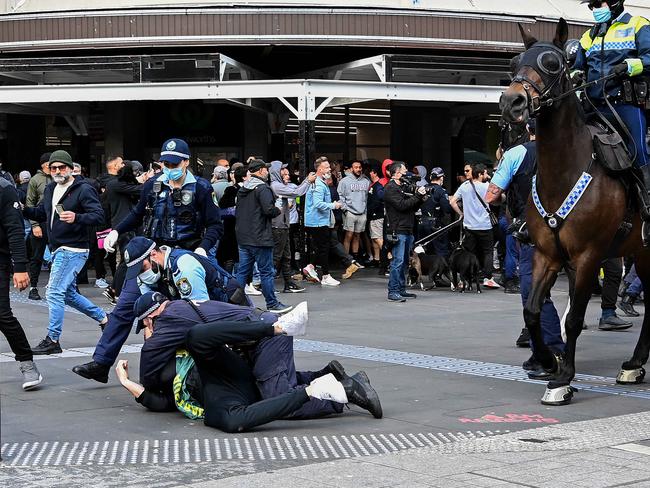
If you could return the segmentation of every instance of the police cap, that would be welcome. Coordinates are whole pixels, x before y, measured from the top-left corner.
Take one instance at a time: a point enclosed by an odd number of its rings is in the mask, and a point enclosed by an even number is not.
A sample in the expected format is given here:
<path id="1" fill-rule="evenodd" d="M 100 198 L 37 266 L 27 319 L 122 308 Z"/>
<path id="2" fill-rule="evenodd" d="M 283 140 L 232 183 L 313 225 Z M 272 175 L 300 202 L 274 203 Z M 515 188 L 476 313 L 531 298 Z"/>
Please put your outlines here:
<path id="1" fill-rule="evenodd" d="M 167 162 L 173 164 L 178 164 L 184 160 L 188 160 L 190 157 L 190 152 L 188 144 L 182 139 L 173 138 L 164 142 L 161 150 L 160 161 L 163 162 Z"/>
<path id="2" fill-rule="evenodd" d="M 124 255 L 127 271 L 125 280 L 133 279 L 139 275 L 142 269 L 142 262 L 149 256 L 151 252 L 156 246 L 155 242 L 147 238 L 138 236 L 132 239 L 127 246 Z"/>
<path id="3" fill-rule="evenodd" d="M 162 304 L 169 299 L 159 292 L 147 292 L 138 298 L 134 304 L 133 310 L 135 318 L 133 323 L 135 328 L 134 332 L 137 334 L 144 326 L 143 319 L 145 318 L 158 309 Z"/>

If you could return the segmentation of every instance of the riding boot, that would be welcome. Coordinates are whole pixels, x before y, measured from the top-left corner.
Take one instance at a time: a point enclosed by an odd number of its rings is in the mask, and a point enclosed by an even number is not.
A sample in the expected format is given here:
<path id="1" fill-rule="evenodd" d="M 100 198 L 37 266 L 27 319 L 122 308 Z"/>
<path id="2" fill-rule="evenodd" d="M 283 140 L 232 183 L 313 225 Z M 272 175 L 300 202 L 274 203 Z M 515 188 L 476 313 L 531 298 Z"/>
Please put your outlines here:
<path id="1" fill-rule="evenodd" d="M 640 191 L 641 197 L 641 203 L 642 207 L 640 213 L 642 220 L 642 239 L 644 247 L 650 247 L 650 165 L 646 165 L 639 168 L 638 169 L 643 178 L 644 188 L 645 191 Z"/>

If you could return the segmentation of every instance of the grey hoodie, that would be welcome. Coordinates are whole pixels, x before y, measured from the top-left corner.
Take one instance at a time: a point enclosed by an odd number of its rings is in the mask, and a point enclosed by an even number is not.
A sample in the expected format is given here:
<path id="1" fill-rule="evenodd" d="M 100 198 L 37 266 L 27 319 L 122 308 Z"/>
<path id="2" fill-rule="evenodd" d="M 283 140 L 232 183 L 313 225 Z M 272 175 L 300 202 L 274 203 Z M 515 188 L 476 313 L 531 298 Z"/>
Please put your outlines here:
<path id="1" fill-rule="evenodd" d="M 305 194 L 309 187 L 309 182 L 306 178 L 299 186 L 292 183 L 285 184 L 282 179 L 280 172 L 282 168 L 282 162 L 276 160 L 271 162 L 270 175 L 270 185 L 276 198 L 276 205 L 281 211 L 280 215 L 274 218 L 272 224 L 272 228 L 289 229 L 290 221 L 289 215 L 290 211 L 289 206 L 289 200 L 294 199 Z"/>
<path id="2" fill-rule="evenodd" d="M 342 204 L 342 210 L 351 212 L 356 215 L 361 215 L 366 213 L 367 206 L 368 192 L 370 185 L 370 180 L 363 174 L 358 178 L 352 173 L 340 180 L 337 190 Z"/>

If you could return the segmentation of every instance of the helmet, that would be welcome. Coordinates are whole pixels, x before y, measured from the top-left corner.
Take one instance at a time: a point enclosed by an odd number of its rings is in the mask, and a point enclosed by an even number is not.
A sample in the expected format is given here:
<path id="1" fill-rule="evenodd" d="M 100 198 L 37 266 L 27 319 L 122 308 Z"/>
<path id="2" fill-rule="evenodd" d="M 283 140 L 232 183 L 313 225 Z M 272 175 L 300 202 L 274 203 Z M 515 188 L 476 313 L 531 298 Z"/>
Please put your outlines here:
<path id="1" fill-rule="evenodd" d="M 575 39 L 570 39 L 565 42 L 564 48 L 565 56 L 570 66 L 574 65 L 580 46 L 579 40 Z"/>

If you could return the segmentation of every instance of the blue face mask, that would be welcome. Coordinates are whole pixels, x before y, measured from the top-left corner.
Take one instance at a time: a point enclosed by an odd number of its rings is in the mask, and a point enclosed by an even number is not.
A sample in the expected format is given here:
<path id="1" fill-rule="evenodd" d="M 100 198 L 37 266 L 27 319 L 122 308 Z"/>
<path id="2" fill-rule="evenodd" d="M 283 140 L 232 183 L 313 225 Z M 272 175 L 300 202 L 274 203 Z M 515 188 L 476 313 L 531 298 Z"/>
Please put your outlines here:
<path id="1" fill-rule="evenodd" d="M 183 176 L 183 169 L 181 168 L 174 168 L 170 169 L 165 166 L 163 166 L 163 173 L 167 176 L 169 180 L 176 181 L 182 178 Z"/>
<path id="2" fill-rule="evenodd" d="M 593 9 L 593 16 L 597 24 L 598 23 L 602 23 L 606 22 L 610 20 L 612 15 L 609 6 L 602 7 Z"/>

